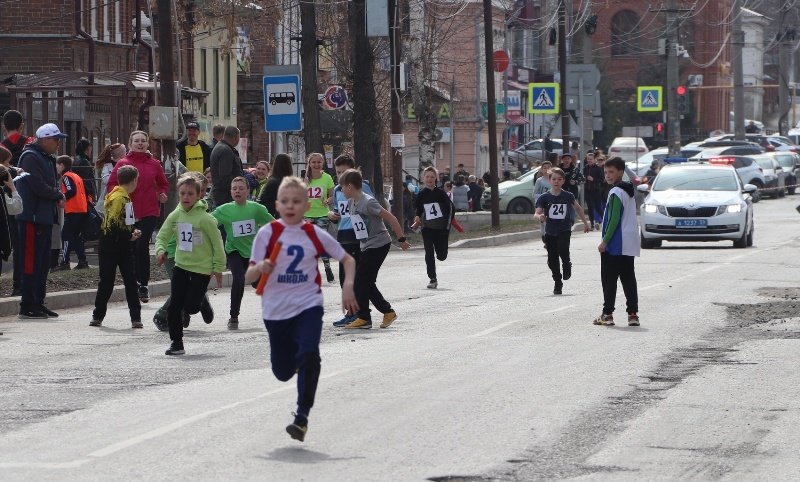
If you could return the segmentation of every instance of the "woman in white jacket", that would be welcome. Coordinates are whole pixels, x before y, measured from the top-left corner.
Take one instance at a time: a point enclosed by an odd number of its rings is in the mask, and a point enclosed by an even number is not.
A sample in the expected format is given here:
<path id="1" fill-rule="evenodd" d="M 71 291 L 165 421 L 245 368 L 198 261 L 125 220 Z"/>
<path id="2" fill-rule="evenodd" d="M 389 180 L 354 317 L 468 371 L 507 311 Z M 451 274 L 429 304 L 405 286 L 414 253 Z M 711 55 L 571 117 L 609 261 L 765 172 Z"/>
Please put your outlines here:
<path id="1" fill-rule="evenodd" d="M 126 156 L 126 148 L 124 144 L 119 143 L 115 143 L 106 146 L 98 157 L 96 163 L 95 168 L 98 173 L 101 180 L 100 190 L 98 197 L 95 201 L 96 205 L 95 207 L 98 212 L 104 213 L 104 199 L 107 193 L 107 185 L 115 164 L 120 159 Z"/>

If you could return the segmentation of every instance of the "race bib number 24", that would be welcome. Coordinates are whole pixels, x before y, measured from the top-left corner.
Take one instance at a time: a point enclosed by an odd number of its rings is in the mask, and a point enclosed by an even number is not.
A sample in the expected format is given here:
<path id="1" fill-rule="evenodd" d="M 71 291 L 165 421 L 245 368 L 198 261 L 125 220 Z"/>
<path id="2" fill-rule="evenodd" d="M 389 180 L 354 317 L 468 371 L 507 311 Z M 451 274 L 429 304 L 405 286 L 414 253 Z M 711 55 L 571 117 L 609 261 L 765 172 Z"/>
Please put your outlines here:
<path id="1" fill-rule="evenodd" d="M 552 204 L 549 210 L 548 217 L 551 219 L 557 219 L 561 220 L 566 218 L 567 208 L 567 204 Z"/>

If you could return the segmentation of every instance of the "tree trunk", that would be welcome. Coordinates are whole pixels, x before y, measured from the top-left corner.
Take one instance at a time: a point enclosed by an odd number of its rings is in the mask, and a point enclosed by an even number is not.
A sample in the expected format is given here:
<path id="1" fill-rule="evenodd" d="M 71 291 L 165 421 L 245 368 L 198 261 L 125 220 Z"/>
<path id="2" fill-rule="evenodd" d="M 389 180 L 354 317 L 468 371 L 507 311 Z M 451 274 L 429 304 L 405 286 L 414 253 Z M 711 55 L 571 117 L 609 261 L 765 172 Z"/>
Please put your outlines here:
<path id="1" fill-rule="evenodd" d="M 315 152 L 322 153 L 323 149 L 320 123 L 317 80 L 317 39 L 316 35 L 317 29 L 316 19 L 315 2 L 304 1 L 300 3 L 301 31 L 302 96 L 304 123 L 304 141 L 306 155 Z"/>
<path id="2" fill-rule="evenodd" d="M 383 178 L 381 166 L 381 155 L 382 125 L 377 107 L 373 74 L 374 68 L 374 58 L 373 51 L 366 33 L 365 23 L 365 0 L 354 0 L 349 4 L 348 15 L 348 24 L 353 46 L 351 54 L 353 77 L 353 93 L 352 97 L 354 132 L 353 137 L 355 161 L 361 168 L 364 179 L 369 181 L 377 199 L 383 203 Z"/>

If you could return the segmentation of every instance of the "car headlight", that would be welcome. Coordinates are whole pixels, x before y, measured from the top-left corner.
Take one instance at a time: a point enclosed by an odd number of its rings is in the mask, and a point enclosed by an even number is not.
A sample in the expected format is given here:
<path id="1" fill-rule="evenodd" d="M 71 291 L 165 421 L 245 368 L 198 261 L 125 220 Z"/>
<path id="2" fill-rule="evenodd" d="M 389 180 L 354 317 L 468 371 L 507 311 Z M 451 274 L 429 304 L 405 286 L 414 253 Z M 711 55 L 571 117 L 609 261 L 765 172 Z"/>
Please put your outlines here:
<path id="1" fill-rule="evenodd" d="M 646 213 L 657 213 L 659 210 L 659 206 L 655 204 L 645 204 L 644 207 Z"/>
<path id="2" fill-rule="evenodd" d="M 731 205 L 727 205 L 726 208 L 726 212 L 729 213 L 740 213 L 742 209 L 742 208 L 741 204 L 733 204 Z"/>
<path id="3" fill-rule="evenodd" d="M 499 189 L 498 191 L 498 195 L 501 196 L 505 195 L 507 191 L 507 189 Z"/>

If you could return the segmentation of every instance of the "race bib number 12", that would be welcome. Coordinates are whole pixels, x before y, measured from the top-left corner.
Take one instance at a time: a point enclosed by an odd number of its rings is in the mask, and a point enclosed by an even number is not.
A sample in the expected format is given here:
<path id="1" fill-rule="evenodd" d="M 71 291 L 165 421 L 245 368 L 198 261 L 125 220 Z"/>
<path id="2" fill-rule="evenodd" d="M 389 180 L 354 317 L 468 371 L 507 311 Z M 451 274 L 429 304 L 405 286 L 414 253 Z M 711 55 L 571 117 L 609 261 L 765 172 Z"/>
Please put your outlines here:
<path id="1" fill-rule="evenodd" d="M 177 229 L 178 249 L 182 251 L 192 252 L 195 239 L 194 238 L 194 232 L 191 223 L 177 223 Z"/>
<path id="2" fill-rule="evenodd" d="M 350 215 L 351 221 L 355 234 L 356 239 L 361 240 L 368 238 L 368 233 L 367 228 L 365 222 L 360 215 Z"/>

